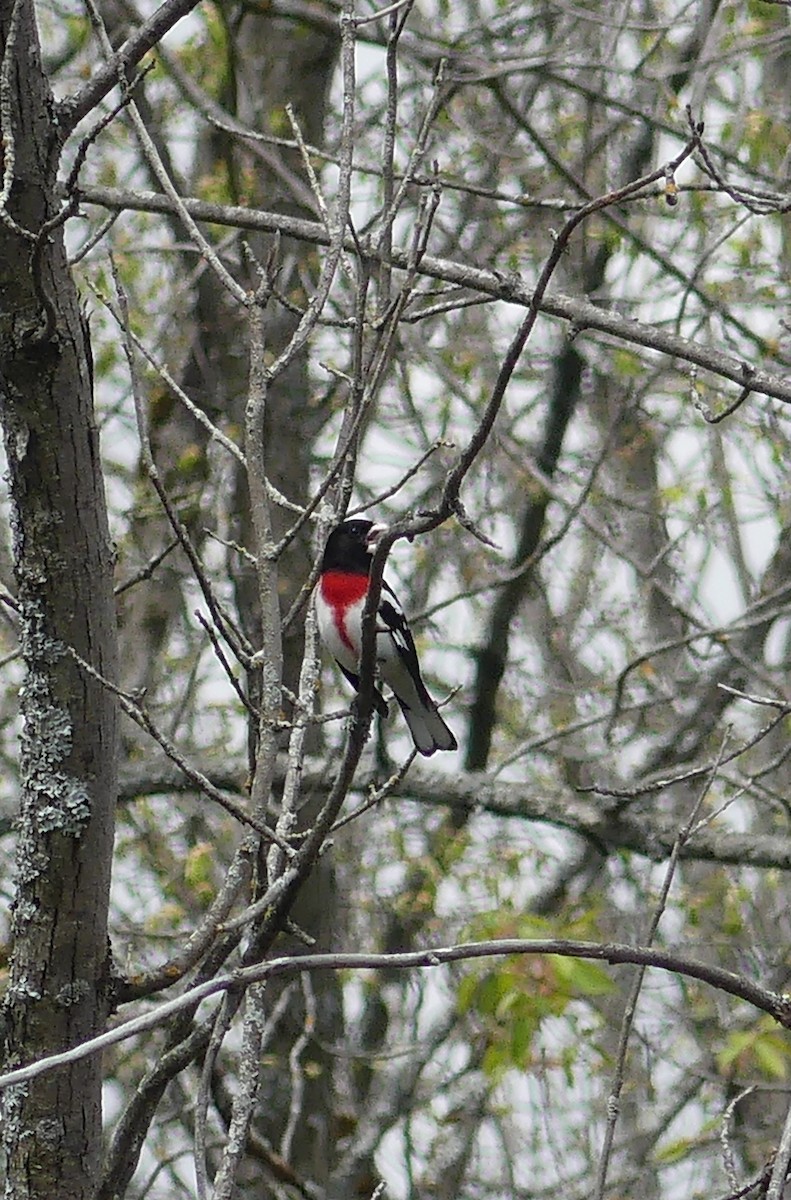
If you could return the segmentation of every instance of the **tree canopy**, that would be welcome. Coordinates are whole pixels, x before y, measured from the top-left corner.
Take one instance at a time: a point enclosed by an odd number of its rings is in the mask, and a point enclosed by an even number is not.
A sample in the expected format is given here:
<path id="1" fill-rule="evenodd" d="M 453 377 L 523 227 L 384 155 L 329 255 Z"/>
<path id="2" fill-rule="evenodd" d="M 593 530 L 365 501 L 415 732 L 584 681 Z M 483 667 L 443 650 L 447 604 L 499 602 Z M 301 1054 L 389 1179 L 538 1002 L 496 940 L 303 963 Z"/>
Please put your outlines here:
<path id="1" fill-rule="evenodd" d="M 276 1196 L 280 1198 L 736 1197 L 782 1197 L 791 1159 L 788 949 L 791 530 L 788 215 L 791 205 L 791 31 L 785 2 L 497 0 L 274 0 L 258 3 L 8 0 L 0 5 L 0 400 L 8 491 L 3 503 L 0 851 L 0 1135 L 6 1192 L 16 1200 Z M 357 512 L 387 525 L 372 562 L 373 593 L 386 572 L 409 614 L 425 676 L 461 748 L 416 760 L 402 716 L 373 709 L 375 612 L 369 602 L 358 701 L 319 645 L 312 596 L 328 531 Z"/>

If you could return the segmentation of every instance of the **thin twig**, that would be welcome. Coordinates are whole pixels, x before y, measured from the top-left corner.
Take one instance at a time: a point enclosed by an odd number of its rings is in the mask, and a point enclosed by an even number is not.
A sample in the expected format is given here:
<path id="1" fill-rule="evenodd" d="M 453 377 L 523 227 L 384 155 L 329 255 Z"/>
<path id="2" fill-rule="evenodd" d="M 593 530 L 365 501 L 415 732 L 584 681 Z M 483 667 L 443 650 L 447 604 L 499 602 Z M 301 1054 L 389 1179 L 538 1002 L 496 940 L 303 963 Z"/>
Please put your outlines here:
<path id="1" fill-rule="evenodd" d="M 791 1158 L 791 1104 L 789 1104 L 780 1140 L 772 1169 L 771 1177 L 766 1194 L 766 1200 L 781 1200 L 784 1192 L 785 1182 L 788 1175 Z"/>
<path id="2" fill-rule="evenodd" d="M 253 834 L 247 834 L 236 851 L 226 873 L 224 881 L 205 915 L 192 931 L 183 946 L 169 959 L 145 972 L 134 972 L 122 983 L 116 985 L 115 999 L 118 1004 L 129 1003 L 152 995 L 176 984 L 197 964 L 219 937 L 228 933 L 228 926 L 224 924 L 233 906 L 249 884 L 259 839 Z"/>
<path id="3" fill-rule="evenodd" d="M 161 550 L 152 556 L 150 560 L 133 575 L 128 579 L 116 585 L 113 594 L 117 597 L 138 584 L 151 578 L 158 567 L 164 560 L 179 544 L 178 539 L 173 539 Z"/>
<path id="4" fill-rule="evenodd" d="M 193 419 L 201 425 L 211 438 L 229 452 L 242 468 L 247 467 L 244 454 L 240 447 L 212 422 L 205 411 L 197 406 L 178 383 L 165 365 L 157 360 L 144 343 L 126 323 L 123 308 L 116 308 L 105 295 L 89 283 L 94 294 L 107 310 L 133 345 L 166 384 Z M 280 497 L 285 507 L 292 507 L 291 503 Z"/>
<path id="5" fill-rule="evenodd" d="M 134 345 L 128 313 L 127 298 L 112 256 L 110 256 L 111 269 L 121 316 L 120 325 L 123 335 L 123 346 L 129 370 L 143 466 L 149 479 L 157 494 L 175 535 L 186 554 L 211 614 L 233 652 L 242 665 L 248 665 L 252 655 L 252 647 L 233 621 L 215 594 L 185 525 L 180 519 L 161 480 L 154 458 L 151 446 L 148 413 L 141 392 L 133 351 Z"/>
<path id="6" fill-rule="evenodd" d="M 213 626 L 200 611 L 196 609 L 195 614 L 196 618 L 207 634 L 211 642 L 215 655 L 240 702 L 249 715 L 257 719 L 260 715 L 251 703 L 249 698 L 246 694 L 225 655 L 217 633 Z"/>
<path id="7" fill-rule="evenodd" d="M 267 370 L 267 377 L 271 381 L 278 377 L 301 351 L 316 325 L 326 302 L 344 247 L 344 236 L 349 216 L 353 155 L 355 99 L 355 47 L 353 13 L 353 0 L 346 0 L 340 15 L 341 37 L 341 59 L 343 90 L 343 104 L 341 124 L 341 152 L 335 201 L 329 232 L 329 248 L 324 260 L 319 278 L 302 317 L 287 344 Z"/>
<path id="8" fill-rule="evenodd" d="M 594 1200 L 604 1200 L 607 1177 L 619 1112 L 620 1096 L 625 1079 L 626 1059 L 638 1001 L 645 975 L 645 966 L 641 965 L 636 972 L 623 1013 L 614 1072 L 607 1104 L 607 1120 L 603 1144 L 598 1166 Z M 718 755 L 707 778 L 696 799 L 685 823 L 679 830 L 666 870 L 661 890 L 646 933 L 645 946 L 651 946 L 666 906 L 678 863 L 681 849 L 693 834 L 698 813 L 715 779 L 724 755 L 727 738 L 727 733 L 722 739 Z"/>
<path id="9" fill-rule="evenodd" d="M 288 1118 L 281 1140 L 279 1152 L 282 1159 L 290 1162 L 292 1151 L 293 1141 L 299 1122 L 303 1117 L 304 1087 L 304 1074 L 301 1057 L 315 1032 L 316 1022 L 316 1000 L 310 976 L 303 974 L 300 979 L 304 1004 L 304 1017 L 303 1026 L 291 1047 L 289 1054 L 289 1072 L 291 1083 L 291 1095 Z"/>
<path id="10" fill-rule="evenodd" d="M 736 1108 L 739 1103 L 756 1090 L 755 1085 L 750 1085 L 742 1090 L 730 1100 L 723 1113 L 720 1128 L 720 1139 L 723 1161 L 728 1180 L 733 1192 L 737 1192 L 739 1188 L 733 1151 L 729 1136 L 729 1126 Z"/>
<path id="11" fill-rule="evenodd" d="M 404 780 L 416 756 L 416 751 L 414 749 L 380 788 L 371 789 L 365 800 L 353 810 L 342 818 L 336 821 L 332 828 L 333 833 L 372 809 L 379 806 Z"/>
<path id="12" fill-rule="evenodd" d="M 146 710 L 138 701 L 97 671 L 72 648 L 67 646 L 66 651 L 82 669 L 114 695 L 123 711 L 128 716 L 155 740 L 168 757 L 193 784 L 195 788 L 219 805 L 241 823 L 254 829 L 268 841 L 278 841 L 278 835 L 258 816 L 247 812 L 225 792 L 219 789 L 184 757 L 173 742 L 160 730 Z M 294 850 L 284 842 L 281 847 L 288 856 L 293 856 Z"/>
<path id="13" fill-rule="evenodd" d="M 146 127 L 132 93 L 133 85 L 126 76 L 130 65 L 120 56 L 114 56 L 103 18 L 94 0 L 85 0 L 92 23 L 108 62 L 116 62 L 117 80 L 145 160 L 166 195 L 171 201 L 189 236 L 215 274 L 219 281 L 242 307 L 247 307 L 249 300 L 247 293 L 230 274 L 190 214 L 172 180 L 155 144 Z M 77 200 L 73 181 L 71 190 Z"/>
<path id="14" fill-rule="evenodd" d="M 376 494 L 369 502 L 350 508 L 345 515 L 350 518 L 359 513 L 374 507 L 389 499 L 404 487 L 406 483 L 417 475 L 425 463 L 440 449 L 454 449 L 454 443 L 446 439 L 439 438 L 426 450 L 414 464 L 405 471 L 396 483 L 382 492 Z"/>
<path id="15" fill-rule="evenodd" d="M 60 102 L 57 115 L 59 128 L 65 138 L 84 117 L 93 110 L 118 82 L 119 74 L 124 74 L 142 58 L 147 52 L 159 43 L 167 32 L 184 16 L 197 6 L 200 0 L 164 0 L 146 22 L 130 36 L 118 50 L 79 92 Z"/>
<path id="16" fill-rule="evenodd" d="M 399 22 L 396 12 L 391 12 L 388 28 L 385 66 L 387 82 L 387 97 L 381 155 L 381 173 L 383 198 L 382 209 L 384 215 L 390 212 L 393 204 L 396 131 L 398 104 L 398 64 L 397 57 L 398 41 L 406 18 L 415 0 L 409 0 L 406 12 Z M 392 220 L 385 220 L 378 239 L 382 255 L 378 281 L 380 306 L 383 310 L 388 305 L 390 297 L 391 269 L 389 263 L 392 246 Z"/>
<path id="17" fill-rule="evenodd" d="M 211 1033 L 202 1065 L 195 1105 L 193 1129 L 193 1158 L 196 1180 L 196 1188 L 198 1200 L 207 1200 L 209 1183 L 207 1164 L 207 1136 L 208 1110 L 211 1094 L 211 1082 L 220 1050 L 231 1023 L 233 1013 L 229 1007 L 229 998 L 226 992 L 214 1015 Z"/>

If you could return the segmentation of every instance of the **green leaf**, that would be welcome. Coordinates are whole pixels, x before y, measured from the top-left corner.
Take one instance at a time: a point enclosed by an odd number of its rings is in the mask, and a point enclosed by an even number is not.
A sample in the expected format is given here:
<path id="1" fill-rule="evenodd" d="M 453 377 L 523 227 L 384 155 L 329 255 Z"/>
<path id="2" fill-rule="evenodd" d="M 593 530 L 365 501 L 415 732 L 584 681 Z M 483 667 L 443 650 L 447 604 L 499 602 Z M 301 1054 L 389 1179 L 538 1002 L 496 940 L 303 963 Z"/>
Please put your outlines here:
<path id="1" fill-rule="evenodd" d="M 754 1046 L 754 1051 L 757 1064 L 762 1073 L 771 1079 L 780 1080 L 785 1079 L 788 1073 L 789 1055 L 789 1047 L 779 1034 L 768 1034 L 757 1039 Z"/>
<path id="2" fill-rule="evenodd" d="M 615 984 L 606 970 L 597 963 L 589 960 L 554 956 L 552 960 L 559 980 L 565 984 L 569 993 L 582 997 L 587 996 L 594 997 L 612 994 Z"/>
<path id="3" fill-rule="evenodd" d="M 663 1164 L 669 1164 L 681 1161 L 687 1157 L 691 1150 L 695 1148 L 698 1144 L 695 1138 L 678 1138 L 658 1149 L 655 1154 L 655 1162 Z"/>
<path id="4" fill-rule="evenodd" d="M 727 1037 L 725 1047 L 717 1054 L 717 1061 L 720 1071 L 726 1073 L 746 1050 L 752 1039 L 752 1032 L 731 1032 Z"/>
<path id="5" fill-rule="evenodd" d="M 771 1019 L 763 1019 L 751 1028 L 733 1032 L 728 1035 L 724 1046 L 717 1056 L 718 1066 L 723 1073 L 737 1072 L 742 1075 L 759 1074 L 772 1080 L 786 1079 L 791 1058 L 791 1047 L 786 1036 L 775 1028 Z"/>
<path id="6" fill-rule="evenodd" d="M 530 1063 L 533 1040 L 538 1029 L 538 1022 L 523 1016 L 513 1023 L 511 1034 L 511 1054 L 513 1062 L 516 1066 L 524 1068 Z"/>

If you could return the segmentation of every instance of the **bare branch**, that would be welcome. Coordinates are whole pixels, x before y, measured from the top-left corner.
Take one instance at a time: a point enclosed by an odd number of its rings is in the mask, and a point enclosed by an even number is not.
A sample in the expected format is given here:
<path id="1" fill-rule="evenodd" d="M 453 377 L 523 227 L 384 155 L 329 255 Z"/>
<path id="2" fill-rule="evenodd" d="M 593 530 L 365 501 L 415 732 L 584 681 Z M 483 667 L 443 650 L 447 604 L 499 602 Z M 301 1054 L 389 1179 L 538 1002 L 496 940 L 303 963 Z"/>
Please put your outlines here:
<path id="1" fill-rule="evenodd" d="M 58 119 L 61 130 L 65 136 L 118 84 L 119 79 L 165 36 L 180 19 L 196 8 L 200 0 L 166 0 L 145 23 L 93 77 L 79 92 L 63 101 L 59 105 Z"/>
<path id="2" fill-rule="evenodd" d="M 486 958 L 519 955 L 556 955 L 622 965 L 647 966 L 698 980 L 769 1015 L 783 1028 L 791 1028 L 791 999 L 762 986 L 749 977 L 663 949 L 614 943 L 595 943 L 570 939 L 524 939 L 516 938 L 481 941 L 394 954 L 332 953 L 277 958 L 215 977 L 101 1035 L 63 1052 L 54 1054 L 0 1076 L 0 1090 L 22 1083 L 59 1067 L 98 1053 L 131 1037 L 158 1027 L 172 1016 L 212 997 L 249 987 L 274 977 L 316 971 L 412 970 Z"/>
<path id="3" fill-rule="evenodd" d="M 716 347 L 710 347 L 657 326 L 649 325 L 584 299 L 553 291 L 542 297 L 537 306 L 542 313 L 571 323 L 577 331 L 596 330 L 621 341 L 631 343 L 707 370 L 744 388 L 749 383 L 751 392 L 791 403 L 791 381 L 786 377 L 761 369 Z M 417 274 L 478 292 L 485 296 L 526 307 L 533 303 L 533 293 L 518 276 L 472 266 L 462 262 L 426 254 L 421 258 Z M 328 245 L 329 240 L 322 224 L 266 211 L 213 204 L 183 197 L 182 204 L 195 219 L 242 228 L 278 232 L 317 245 Z M 166 213 L 175 212 L 167 198 L 158 194 L 82 185 L 76 191 L 81 202 L 98 204 L 102 207 Z M 393 265 L 400 268 L 409 267 L 410 251 L 394 247 L 391 260 Z M 366 257 L 379 262 L 375 249 L 366 247 Z M 357 249 L 352 238 L 344 241 L 344 249 Z"/>
<path id="4" fill-rule="evenodd" d="M 781 1200 L 783 1194 L 791 1160 L 791 1104 L 789 1106 L 779 1145 L 777 1150 L 770 1180 L 766 1195 L 766 1200 Z"/>
<path id="5" fill-rule="evenodd" d="M 416 760 L 405 779 L 400 772 L 386 784 L 389 796 L 434 808 L 447 806 L 469 816 L 482 813 L 505 818 L 536 822 L 577 834 L 609 852 L 631 851 L 658 863 L 671 854 L 678 835 L 678 823 L 657 804 L 633 812 L 622 802 L 640 791 L 636 785 L 624 798 L 618 790 L 611 806 L 580 791 L 541 789 L 528 782 L 504 781 L 491 774 L 456 771 L 451 775 Z M 724 828 L 697 828 L 694 837 L 680 849 L 682 860 L 791 871 L 791 837 L 749 830 L 743 833 Z M 122 799 L 170 790 L 193 790 L 196 785 L 173 770 L 160 767 L 141 774 L 129 772 L 121 788 Z M 323 762 L 307 760 L 303 772 L 303 787 L 322 794 L 333 790 Z M 708 775 L 713 765 L 708 761 L 686 771 L 651 784 L 651 794 Z M 209 763 L 200 774 L 226 785 L 233 785 L 227 777 L 228 764 L 226 760 L 214 771 Z M 356 778 L 346 791 L 365 797 L 366 779 Z"/>
<path id="6" fill-rule="evenodd" d="M 595 1200 L 603 1200 L 618 1117 L 620 1096 L 624 1085 L 627 1054 L 637 1006 L 645 975 L 645 966 L 641 965 L 636 972 L 624 1009 L 619 1036 L 614 1073 L 607 1102 L 607 1123 L 597 1172 Z M 727 740 L 723 738 L 716 760 L 708 777 L 699 792 L 684 825 L 680 828 L 668 863 L 660 892 L 646 932 L 645 944 L 651 946 L 666 906 L 681 850 L 692 834 L 700 809 L 721 765 Z"/>

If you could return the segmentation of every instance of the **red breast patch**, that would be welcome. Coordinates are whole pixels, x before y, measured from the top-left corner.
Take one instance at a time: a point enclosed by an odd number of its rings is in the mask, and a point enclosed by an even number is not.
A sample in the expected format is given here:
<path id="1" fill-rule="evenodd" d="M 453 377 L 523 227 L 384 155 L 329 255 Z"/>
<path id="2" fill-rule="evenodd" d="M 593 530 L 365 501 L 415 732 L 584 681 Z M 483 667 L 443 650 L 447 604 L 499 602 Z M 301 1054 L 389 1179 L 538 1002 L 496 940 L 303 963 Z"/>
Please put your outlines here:
<path id="1" fill-rule="evenodd" d="M 368 577 L 364 574 L 339 571 L 328 571 L 323 574 L 321 581 L 321 595 L 332 611 L 334 623 L 341 641 L 353 655 L 359 654 L 359 648 L 354 645 L 346 625 L 346 614 L 349 608 L 364 598 L 368 585 Z"/>
<path id="2" fill-rule="evenodd" d="M 339 571 L 327 571 L 323 576 L 321 582 L 321 591 L 324 598 L 331 607 L 344 610 L 364 597 L 368 586 L 368 577 L 362 574 Z"/>

